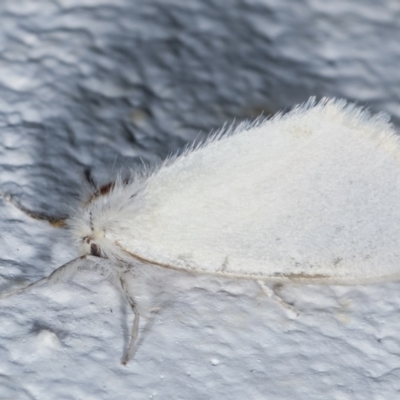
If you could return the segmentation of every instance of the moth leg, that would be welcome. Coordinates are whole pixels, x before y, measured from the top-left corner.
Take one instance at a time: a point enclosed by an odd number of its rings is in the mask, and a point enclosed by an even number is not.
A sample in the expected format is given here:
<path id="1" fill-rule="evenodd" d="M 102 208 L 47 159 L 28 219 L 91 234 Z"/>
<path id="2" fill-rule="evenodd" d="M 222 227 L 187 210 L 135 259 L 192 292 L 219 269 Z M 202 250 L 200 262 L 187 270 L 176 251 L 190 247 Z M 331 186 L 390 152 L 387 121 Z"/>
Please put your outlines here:
<path id="1" fill-rule="evenodd" d="M 2 197 L 19 210 L 30 217 L 37 220 L 46 221 L 51 225 L 58 228 L 66 226 L 66 222 L 67 218 L 56 218 L 45 215 L 40 213 L 34 212 L 25 208 L 21 205 L 9 194 L 1 194 L 0 196 Z"/>
<path id="2" fill-rule="evenodd" d="M 46 277 L 40 279 L 23 287 L 6 292 L 0 294 L 0 299 L 14 296 L 29 292 L 33 289 L 43 285 L 47 283 L 54 284 L 60 281 L 65 280 L 72 276 L 79 268 L 84 257 L 78 257 L 54 270 L 51 274 Z"/>
<path id="3" fill-rule="evenodd" d="M 130 306 L 134 315 L 134 318 L 130 340 L 127 348 L 121 362 L 125 366 L 133 356 L 135 351 L 135 346 L 139 331 L 140 315 L 134 298 L 130 294 L 128 286 L 125 277 L 126 273 L 129 271 L 129 267 L 123 264 L 110 264 L 110 260 L 97 257 L 92 255 L 88 255 L 83 258 L 94 263 L 90 268 L 103 272 L 106 276 L 123 294 Z M 82 269 L 86 269 L 86 264 L 82 264 Z"/>
<path id="4" fill-rule="evenodd" d="M 284 301 L 282 298 L 275 294 L 275 293 L 265 282 L 261 280 L 257 280 L 257 282 L 263 291 L 267 296 L 267 297 L 271 299 L 285 309 L 285 310 L 291 317 L 296 318 L 298 317 L 300 313 L 299 312 L 296 308 Z"/>
<path id="5" fill-rule="evenodd" d="M 135 345 L 138 335 L 139 329 L 140 315 L 137 308 L 136 303 L 133 297 L 129 293 L 128 287 L 123 275 L 121 275 L 120 278 L 121 287 L 130 306 L 134 314 L 134 319 L 133 323 L 131 336 L 128 347 L 121 362 L 125 366 L 133 356 L 135 351 Z"/>

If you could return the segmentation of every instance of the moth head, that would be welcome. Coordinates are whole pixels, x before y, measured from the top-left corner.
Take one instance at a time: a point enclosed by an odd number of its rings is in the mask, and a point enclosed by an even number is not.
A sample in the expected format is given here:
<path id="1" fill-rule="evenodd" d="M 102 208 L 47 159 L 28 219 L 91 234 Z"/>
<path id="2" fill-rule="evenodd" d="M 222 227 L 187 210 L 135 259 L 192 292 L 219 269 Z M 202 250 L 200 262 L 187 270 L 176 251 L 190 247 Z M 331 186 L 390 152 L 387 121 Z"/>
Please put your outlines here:
<path id="1" fill-rule="evenodd" d="M 79 247 L 79 251 L 82 256 L 89 255 L 106 258 L 104 250 L 107 246 L 105 242 L 104 227 L 104 222 L 103 217 L 105 213 L 105 198 L 113 188 L 113 184 L 108 184 L 100 188 L 90 195 L 88 199 L 82 203 L 80 207 L 75 211 L 74 215 L 70 218 L 69 223 L 72 234 Z"/>
<path id="2" fill-rule="evenodd" d="M 103 249 L 105 239 L 103 230 L 97 226 L 95 217 L 91 216 L 92 212 L 91 210 L 82 210 L 84 211 L 81 215 L 81 220 L 75 220 L 72 233 L 78 243 L 79 251 L 81 255 L 91 255 L 99 257 L 105 257 Z"/>
<path id="3" fill-rule="evenodd" d="M 131 181 L 118 178 L 115 182 L 113 182 L 99 187 L 91 193 L 73 212 L 71 218 L 67 221 L 73 238 L 75 240 L 81 256 L 91 255 L 110 259 L 123 258 L 121 250 L 115 242 L 111 238 L 116 226 L 118 227 L 119 210 L 121 209 L 121 204 L 130 205 L 141 187 L 140 185 L 133 185 Z"/>

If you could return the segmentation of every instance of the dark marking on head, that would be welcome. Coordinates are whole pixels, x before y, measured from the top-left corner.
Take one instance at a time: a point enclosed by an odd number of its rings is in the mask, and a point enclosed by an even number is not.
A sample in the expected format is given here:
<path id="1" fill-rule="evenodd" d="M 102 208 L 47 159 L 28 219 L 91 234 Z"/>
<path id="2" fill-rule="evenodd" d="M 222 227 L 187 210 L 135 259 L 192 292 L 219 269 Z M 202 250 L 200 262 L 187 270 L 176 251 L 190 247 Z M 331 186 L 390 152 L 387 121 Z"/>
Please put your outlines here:
<path id="1" fill-rule="evenodd" d="M 86 179 L 89 184 L 93 189 L 97 186 L 94 179 L 92 175 L 91 169 L 89 168 L 85 168 L 84 173 L 84 175 Z"/>
<path id="2" fill-rule="evenodd" d="M 103 196 L 107 194 L 114 188 L 115 184 L 114 181 L 113 183 L 109 183 L 100 187 L 96 193 L 98 193 L 98 196 Z"/>
<path id="3" fill-rule="evenodd" d="M 98 245 L 94 243 L 92 243 L 90 247 L 91 255 L 98 257 L 101 257 L 100 249 Z"/>

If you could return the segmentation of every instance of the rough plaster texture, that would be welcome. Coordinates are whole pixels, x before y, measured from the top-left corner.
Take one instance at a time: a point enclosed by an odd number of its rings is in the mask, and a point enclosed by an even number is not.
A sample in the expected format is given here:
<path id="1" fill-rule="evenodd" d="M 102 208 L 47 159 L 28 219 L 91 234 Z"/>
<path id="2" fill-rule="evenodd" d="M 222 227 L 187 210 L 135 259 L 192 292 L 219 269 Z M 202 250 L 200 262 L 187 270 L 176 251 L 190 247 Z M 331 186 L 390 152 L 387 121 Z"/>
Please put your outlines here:
<path id="1" fill-rule="evenodd" d="M 0 4 L 0 191 L 10 193 L 25 207 L 52 215 L 64 215 L 80 191 L 85 169 L 102 178 L 123 166 L 135 166 L 140 156 L 149 161 L 160 159 L 197 137 L 230 121 L 274 112 L 306 100 L 310 95 L 342 97 L 370 105 L 372 110 L 390 112 L 395 123 L 400 122 L 400 4 L 397 0 L 352 2 L 342 1 L 239 0 L 226 2 L 218 0 L 137 0 L 3 0 Z M 0 399 L 323 399 L 394 399 L 400 390 L 399 283 L 360 287 L 316 287 L 288 286 L 277 289 L 281 296 L 303 311 L 300 317 L 292 321 L 251 282 L 236 282 L 207 277 L 168 276 L 160 292 L 161 310 L 144 324 L 136 357 L 126 368 L 119 363 L 128 338 L 127 308 L 111 285 L 101 277 L 83 273 L 73 282 L 39 289 L 30 294 L 3 300 L 0 309 Z M 0 291 L 25 281 L 38 279 L 76 255 L 66 232 L 31 219 L 1 199 L 0 216 Z"/>

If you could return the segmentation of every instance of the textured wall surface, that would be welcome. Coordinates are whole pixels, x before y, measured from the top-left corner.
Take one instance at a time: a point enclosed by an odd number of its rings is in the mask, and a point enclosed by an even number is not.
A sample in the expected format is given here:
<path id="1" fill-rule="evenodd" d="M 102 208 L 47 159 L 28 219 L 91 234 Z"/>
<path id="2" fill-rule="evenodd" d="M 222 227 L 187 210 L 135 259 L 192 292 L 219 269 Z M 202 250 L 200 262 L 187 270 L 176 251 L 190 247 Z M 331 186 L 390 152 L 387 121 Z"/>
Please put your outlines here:
<path id="1" fill-rule="evenodd" d="M 103 180 L 123 166 L 135 166 L 140 157 L 150 162 L 162 158 L 199 136 L 203 137 L 226 122 L 275 112 L 306 100 L 310 96 L 343 97 L 391 114 L 395 123 L 400 123 L 400 3 L 396 0 L 352 2 L 341 0 L 335 2 L 274 0 L 195 0 L 186 2 L 178 0 L 3 0 L 0 4 L 0 193 L 11 193 L 24 207 L 54 216 L 65 214 L 80 192 L 86 170 Z M 145 318 L 136 356 L 126 368 L 119 364 L 128 339 L 127 317 L 132 318 L 117 292 L 100 276 L 82 272 L 73 282 L 38 289 L 30 294 L 3 300 L 0 307 L 0 399 L 289 399 L 394 399 L 400 390 L 399 283 L 359 287 L 284 286 L 276 290 L 303 312 L 297 320 L 289 319 L 282 310 L 264 296 L 254 283 L 169 275 L 160 291 L 160 311 L 146 322 Z M 25 215 L 5 200 L 0 201 L 0 290 L 50 274 L 53 269 L 77 255 L 67 233 Z"/>

